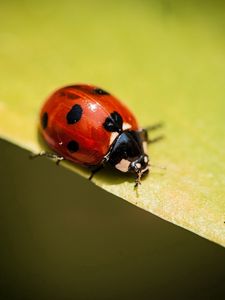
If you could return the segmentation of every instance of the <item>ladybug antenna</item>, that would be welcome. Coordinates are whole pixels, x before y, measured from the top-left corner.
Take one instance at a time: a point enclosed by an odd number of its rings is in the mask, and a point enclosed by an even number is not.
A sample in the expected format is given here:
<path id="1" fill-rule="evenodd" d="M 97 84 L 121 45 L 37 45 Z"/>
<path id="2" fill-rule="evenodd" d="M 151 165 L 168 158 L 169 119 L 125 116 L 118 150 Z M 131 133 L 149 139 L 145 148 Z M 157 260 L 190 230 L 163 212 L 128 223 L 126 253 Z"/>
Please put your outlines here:
<path id="1" fill-rule="evenodd" d="M 155 165 L 149 164 L 148 164 L 148 166 L 155 168 L 166 170 L 166 167 L 162 166 Z"/>

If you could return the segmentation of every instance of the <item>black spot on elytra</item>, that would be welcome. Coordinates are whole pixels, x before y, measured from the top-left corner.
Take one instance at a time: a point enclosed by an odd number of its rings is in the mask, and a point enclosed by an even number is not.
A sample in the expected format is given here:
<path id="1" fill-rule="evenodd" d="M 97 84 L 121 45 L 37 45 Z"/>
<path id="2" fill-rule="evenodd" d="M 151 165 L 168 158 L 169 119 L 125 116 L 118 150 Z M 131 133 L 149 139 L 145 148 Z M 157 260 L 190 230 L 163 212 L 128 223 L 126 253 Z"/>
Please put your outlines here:
<path id="1" fill-rule="evenodd" d="M 67 149 L 72 153 L 77 152 L 79 149 L 79 145 L 76 141 L 72 140 L 67 144 Z"/>
<path id="2" fill-rule="evenodd" d="M 95 88 L 93 91 L 94 94 L 101 95 L 110 95 L 108 92 L 100 88 Z"/>
<path id="3" fill-rule="evenodd" d="M 118 112 L 112 112 L 109 117 L 106 118 L 104 124 L 103 122 L 103 126 L 107 131 L 112 132 L 121 132 L 122 130 L 123 119 L 122 118 Z"/>
<path id="4" fill-rule="evenodd" d="M 44 113 L 43 114 L 41 120 L 42 128 L 45 129 L 47 128 L 48 122 L 48 113 L 46 112 Z"/>
<path id="5" fill-rule="evenodd" d="M 66 119 L 67 117 L 67 123 L 70 124 L 74 124 L 78 122 L 81 118 L 83 110 L 82 109 L 80 105 L 79 104 L 75 104 L 67 114 Z"/>

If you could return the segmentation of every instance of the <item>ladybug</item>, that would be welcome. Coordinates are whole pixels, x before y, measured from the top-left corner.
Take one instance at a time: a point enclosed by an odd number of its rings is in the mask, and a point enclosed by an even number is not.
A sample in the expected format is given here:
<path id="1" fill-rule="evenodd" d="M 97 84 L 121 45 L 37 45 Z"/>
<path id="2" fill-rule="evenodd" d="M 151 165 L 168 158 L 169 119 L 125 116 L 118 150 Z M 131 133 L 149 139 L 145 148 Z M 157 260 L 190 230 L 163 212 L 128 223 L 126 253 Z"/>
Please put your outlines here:
<path id="1" fill-rule="evenodd" d="M 56 159 L 58 163 L 64 159 L 80 165 L 88 167 L 92 172 L 90 178 L 98 171 L 106 165 L 110 165 L 114 168 L 122 172 L 135 174 L 136 178 L 135 183 L 136 188 L 140 182 L 142 175 L 149 171 L 149 157 L 147 151 L 147 143 L 151 142 L 148 138 L 147 130 L 159 128 L 160 124 L 144 129 L 140 128 L 135 117 L 130 110 L 115 97 L 104 90 L 98 87 L 90 85 L 80 84 L 63 87 L 57 90 L 47 99 L 42 108 L 40 114 L 40 130 L 41 134 L 48 145 L 55 153 L 50 153 L 42 152 L 34 156 L 44 155 Z"/>

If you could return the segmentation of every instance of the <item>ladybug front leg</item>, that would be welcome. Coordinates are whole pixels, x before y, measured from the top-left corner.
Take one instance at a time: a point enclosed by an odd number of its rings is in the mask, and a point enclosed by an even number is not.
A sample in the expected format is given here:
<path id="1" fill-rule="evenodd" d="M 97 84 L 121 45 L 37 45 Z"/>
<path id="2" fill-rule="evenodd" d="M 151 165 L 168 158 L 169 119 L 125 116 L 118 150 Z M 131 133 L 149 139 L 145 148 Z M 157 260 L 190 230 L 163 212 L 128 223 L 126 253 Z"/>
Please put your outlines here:
<path id="1" fill-rule="evenodd" d="M 32 153 L 30 154 L 30 158 L 32 159 L 43 156 L 47 157 L 56 161 L 56 163 L 58 166 L 60 162 L 64 160 L 65 160 L 65 158 L 54 153 L 47 152 L 43 151 L 40 151 L 42 152 L 36 154 Z"/>

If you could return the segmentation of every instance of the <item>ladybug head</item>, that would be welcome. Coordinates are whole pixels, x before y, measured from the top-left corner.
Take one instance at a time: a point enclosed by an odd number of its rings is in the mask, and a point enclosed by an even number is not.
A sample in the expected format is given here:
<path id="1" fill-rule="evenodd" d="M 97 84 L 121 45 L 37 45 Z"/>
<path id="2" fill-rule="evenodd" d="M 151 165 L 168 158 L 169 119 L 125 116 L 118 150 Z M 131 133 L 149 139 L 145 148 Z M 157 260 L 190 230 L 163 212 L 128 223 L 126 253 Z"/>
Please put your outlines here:
<path id="1" fill-rule="evenodd" d="M 108 156 L 108 162 L 121 172 L 127 172 L 135 174 L 136 176 L 135 186 L 137 187 L 140 182 L 141 178 L 144 173 L 148 172 L 149 168 L 149 159 L 148 155 L 144 153 L 143 144 L 144 140 L 139 136 L 139 131 L 131 131 L 127 130 L 120 134 L 114 143 L 112 147 Z"/>

